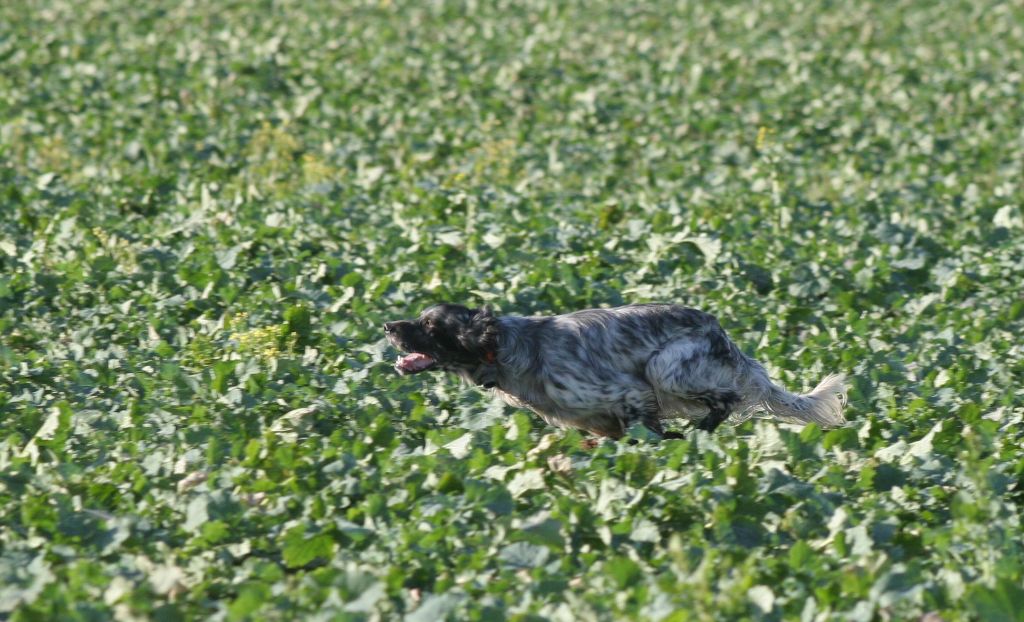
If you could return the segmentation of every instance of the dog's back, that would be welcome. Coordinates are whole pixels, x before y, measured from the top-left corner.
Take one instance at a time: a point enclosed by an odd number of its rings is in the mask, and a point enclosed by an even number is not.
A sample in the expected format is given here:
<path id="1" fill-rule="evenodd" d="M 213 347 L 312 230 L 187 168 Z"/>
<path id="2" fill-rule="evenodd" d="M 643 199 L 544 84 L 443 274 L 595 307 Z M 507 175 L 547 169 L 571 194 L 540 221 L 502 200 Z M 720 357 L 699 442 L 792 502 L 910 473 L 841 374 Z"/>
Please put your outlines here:
<path id="1" fill-rule="evenodd" d="M 792 394 L 771 382 L 762 366 L 735 346 L 712 315 L 695 309 L 669 304 L 638 304 L 608 309 L 592 309 L 543 318 L 503 318 L 506 347 L 500 348 L 508 371 L 500 385 L 519 405 L 529 405 L 552 423 L 602 430 L 629 426 L 631 417 L 660 432 L 660 419 L 681 417 L 699 420 L 699 428 L 711 431 L 731 415 L 744 415 L 759 410 L 787 419 L 840 426 L 844 391 L 841 377 L 829 377 L 816 390 L 804 396 Z"/>

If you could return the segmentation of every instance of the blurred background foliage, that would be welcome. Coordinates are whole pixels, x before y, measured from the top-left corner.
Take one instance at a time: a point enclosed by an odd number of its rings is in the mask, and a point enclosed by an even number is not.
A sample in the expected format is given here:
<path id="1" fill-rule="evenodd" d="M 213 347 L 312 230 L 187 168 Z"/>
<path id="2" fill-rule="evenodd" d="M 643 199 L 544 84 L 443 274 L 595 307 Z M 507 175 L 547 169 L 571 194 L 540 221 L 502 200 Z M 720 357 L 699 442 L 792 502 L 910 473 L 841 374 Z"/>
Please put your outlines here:
<path id="1" fill-rule="evenodd" d="M 0 614 L 15 619 L 503 619 L 540 620 L 882 619 L 1014 620 L 1024 606 L 1021 536 L 1024 219 L 1020 178 L 1024 168 L 1024 12 L 1016 2 L 653 2 L 402 2 L 17 0 L 0 5 Z M 758 421 L 682 441 L 580 450 L 578 433 L 554 433 L 534 418 L 441 377 L 398 378 L 378 326 L 440 300 L 492 305 L 504 313 L 533 314 L 650 300 L 677 302 L 715 313 L 736 340 L 789 388 L 806 389 L 831 370 L 851 374 L 850 426 L 840 430 L 797 429 Z"/>

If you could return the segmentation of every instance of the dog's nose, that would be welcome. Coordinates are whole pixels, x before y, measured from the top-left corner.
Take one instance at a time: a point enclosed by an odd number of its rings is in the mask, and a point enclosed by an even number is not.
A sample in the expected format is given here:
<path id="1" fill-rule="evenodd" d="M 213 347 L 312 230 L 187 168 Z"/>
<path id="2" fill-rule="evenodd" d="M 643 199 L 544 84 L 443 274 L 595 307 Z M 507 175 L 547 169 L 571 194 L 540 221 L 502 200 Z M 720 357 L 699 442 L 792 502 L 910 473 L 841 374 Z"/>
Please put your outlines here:
<path id="1" fill-rule="evenodd" d="M 386 333 L 390 333 L 394 331 L 395 327 L 395 323 L 393 322 L 387 322 L 385 323 L 384 324 L 384 332 Z"/>

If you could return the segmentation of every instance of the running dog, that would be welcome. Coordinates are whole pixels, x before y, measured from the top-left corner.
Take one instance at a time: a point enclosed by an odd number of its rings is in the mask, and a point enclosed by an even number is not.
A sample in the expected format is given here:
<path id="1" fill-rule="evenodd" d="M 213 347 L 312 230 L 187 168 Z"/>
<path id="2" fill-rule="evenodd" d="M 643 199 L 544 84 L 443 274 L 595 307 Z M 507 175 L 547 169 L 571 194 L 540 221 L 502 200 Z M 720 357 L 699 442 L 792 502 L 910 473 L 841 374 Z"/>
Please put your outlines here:
<path id="1" fill-rule="evenodd" d="M 496 316 L 489 308 L 473 309 L 453 304 L 439 304 L 428 308 L 416 319 L 384 323 L 384 331 L 390 343 L 406 354 L 394 365 L 399 373 L 410 374 L 436 369 L 454 373 L 472 383 L 495 392 L 510 404 L 532 410 L 550 424 L 578 429 L 617 440 L 637 421 L 661 437 L 677 438 L 681 435 L 663 430 L 662 420 L 681 418 L 696 422 L 696 428 L 711 433 L 731 416 L 741 420 L 759 411 L 778 419 L 832 427 L 844 424 L 843 408 L 847 400 L 843 375 L 828 375 L 810 393 L 796 395 L 773 383 L 761 364 L 746 355 L 730 340 L 714 316 L 695 309 L 669 304 L 638 304 L 609 309 L 594 309 L 547 317 Z"/>

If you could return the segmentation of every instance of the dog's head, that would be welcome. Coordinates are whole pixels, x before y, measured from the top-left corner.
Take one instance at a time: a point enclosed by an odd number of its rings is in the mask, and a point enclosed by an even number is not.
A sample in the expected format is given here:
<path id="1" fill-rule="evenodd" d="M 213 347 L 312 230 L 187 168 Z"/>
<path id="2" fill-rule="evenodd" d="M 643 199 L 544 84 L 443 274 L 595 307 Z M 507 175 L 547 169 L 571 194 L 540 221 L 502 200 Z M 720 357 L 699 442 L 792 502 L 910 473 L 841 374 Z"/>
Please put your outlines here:
<path id="1" fill-rule="evenodd" d="M 459 373 L 468 378 L 481 365 L 493 364 L 497 345 L 497 320 L 489 308 L 472 309 L 454 304 L 438 304 L 430 307 L 423 311 L 417 319 L 384 323 L 384 331 L 390 343 L 406 354 L 397 361 L 395 367 L 402 374 L 417 373 L 431 369 L 440 369 Z"/>

